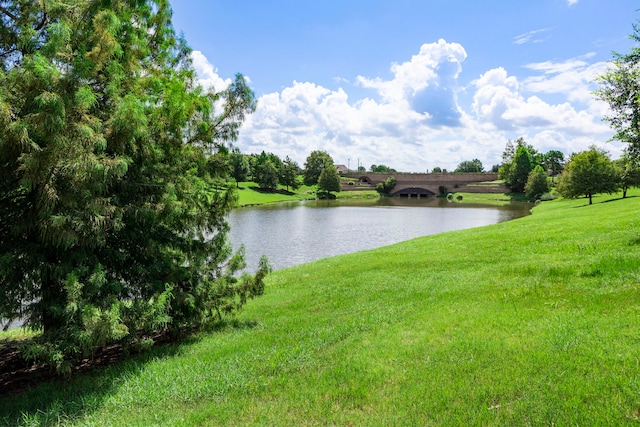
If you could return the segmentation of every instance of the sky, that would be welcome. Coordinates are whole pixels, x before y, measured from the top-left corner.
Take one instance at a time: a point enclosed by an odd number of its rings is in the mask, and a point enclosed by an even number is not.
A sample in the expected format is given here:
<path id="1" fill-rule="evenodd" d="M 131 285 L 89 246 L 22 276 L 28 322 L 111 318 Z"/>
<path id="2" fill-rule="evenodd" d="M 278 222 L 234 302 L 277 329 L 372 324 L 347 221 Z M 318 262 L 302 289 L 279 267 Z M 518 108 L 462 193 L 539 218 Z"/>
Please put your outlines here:
<path id="1" fill-rule="evenodd" d="M 613 52 L 627 53 L 633 45 L 629 37 L 639 16 L 640 5 L 633 0 L 338 0 L 171 0 L 174 28 L 183 35 L 192 49 L 193 64 L 202 86 L 223 91 L 237 72 L 246 76 L 259 103 L 255 112 L 247 118 L 234 145 L 246 154 L 272 152 L 283 159 L 288 156 L 302 166 L 312 150 L 325 150 L 336 162 L 352 169 L 382 164 L 404 172 L 427 172 L 437 166 L 452 171 L 461 161 L 479 159 L 487 170 L 500 162 L 507 141 L 521 137 L 539 151 L 559 150 L 567 155 L 587 149 L 594 144 L 609 151 L 613 159 L 619 157 L 623 144 L 610 140 L 614 133 L 602 118 L 608 114 L 608 106 L 594 97 L 597 76 L 606 71 Z"/>

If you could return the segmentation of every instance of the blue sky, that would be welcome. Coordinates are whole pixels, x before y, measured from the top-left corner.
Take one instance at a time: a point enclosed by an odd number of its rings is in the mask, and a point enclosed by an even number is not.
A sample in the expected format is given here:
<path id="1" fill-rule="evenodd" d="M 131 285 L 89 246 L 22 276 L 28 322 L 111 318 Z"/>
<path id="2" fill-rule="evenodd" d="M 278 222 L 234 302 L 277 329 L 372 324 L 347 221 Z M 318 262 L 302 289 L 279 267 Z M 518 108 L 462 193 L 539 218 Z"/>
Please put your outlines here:
<path id="1" fill-rule="evenodd" d="M 542 152 L 557 148 L 568 155 L 596 143 L 618 157 L 622 144 L 608 142 L 612 133 L 601 117 L 607 113 L 607 106 L 593 98 L 594 78 L 606 69 L 612 51 L 625 52 L 633 45 L 628 36 L 639 16 L 634 0 L 491 0 L 487 1 L 455 0 L 327 0 L 323 1 L 263 0 L 171 0 L 174 11 L 173 22 L 192 48 L 194 64 L 202 84 L 221 91 L 237 71 L 247 76 L 258 99 L 258 110 L 246 121 L 236 145 L 245 153 L 271 152 L 294 159 L 302 166 L 311 150 L 326 150 L 337 163 L 352 167 L 384 164 L 403 171 L 423 172 L 437 166 L 453 170 L 460 161 L 479 158 L 487 169 L 500 162 L 506 141 L 522 137 Z"/>

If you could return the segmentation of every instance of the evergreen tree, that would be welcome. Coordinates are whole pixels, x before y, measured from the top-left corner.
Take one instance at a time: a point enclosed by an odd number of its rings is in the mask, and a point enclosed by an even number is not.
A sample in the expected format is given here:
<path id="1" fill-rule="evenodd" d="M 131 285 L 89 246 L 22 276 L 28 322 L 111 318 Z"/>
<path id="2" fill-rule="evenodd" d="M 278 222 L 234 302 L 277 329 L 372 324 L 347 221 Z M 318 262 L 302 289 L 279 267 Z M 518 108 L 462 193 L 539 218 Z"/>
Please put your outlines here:
<path id="1" fill-rule="evenodd" d="M 290 187 L 294 190 L 298 189 L 300 186 L 298 179 L 299 172 L 299 168 L 298 164 L 287 156 L 283 162 L 283 167 L 281 172 L 280 181 L 281 184 L 286 186 L 288 192 Z"/>
<path id="2" fill-rule="evenodd" d="M 224 218 L 235 202 L 233 188 L 228 189 L 208 161 L 212 154 L 225 154 L 224 144 L 235 139 L 246 115 L 255 109 L 255 97 L 240 74 L 228 89 L 210 93 L 197 86 L 188 46 L 173 30 L 168 0 L 43 2 L 19 1 L 2 3 L 0 33 L 0 230 L 0 318 L 23 318 L 32 328 L 43 328 L 44 355 L 64 369 L 64 357 L 90 353 L 96 347 L 116 340 L 134 341 L 149 331 L 198 327 L 239 309 L 247 299 L 262 293 L 266 262 L 255 277 L 235 274 L 245 266 L 242 253 L 233 255 L 227 240 L 228 226 Z M 217 101 L 222 107 L 219 113 L 212 107 Z"/>
<path id="3" fill-rule="evenodd" d="M 510 181 L 510 187 L 513 192 L 520 193 L 525 192 L 525 187 L 529 174 L 533 170 L 534 166 L 532 157 L 528 149 L 523 145 L 518 145 L 514 158 L 513 167 L 509 181 Z"/>

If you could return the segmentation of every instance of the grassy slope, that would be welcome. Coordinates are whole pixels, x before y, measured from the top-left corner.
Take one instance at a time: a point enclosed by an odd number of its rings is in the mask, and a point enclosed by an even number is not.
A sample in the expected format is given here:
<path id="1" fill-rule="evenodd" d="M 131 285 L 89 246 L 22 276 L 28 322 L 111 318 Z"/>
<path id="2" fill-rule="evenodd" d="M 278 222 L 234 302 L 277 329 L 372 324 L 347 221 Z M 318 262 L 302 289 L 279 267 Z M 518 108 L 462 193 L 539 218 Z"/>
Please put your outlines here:
<path id="1" fill-rule="evenodd" d="M 187 344 L 154 349 L 150 354 L 68 383 L 45 385 L 19 397 L 0 400 L 0 412 L 16 418 L 22 411 L 24 424 L 56 420 L 79 425 L 349 425 L 615 425 L 638 422 L 640 406 L 640 191 L 625 201 L 603 196 L 587 207 L 585 200 L 545 202 L 529 217 L 493 226 L 431 236 L 371 251 L 328 259 L 274 273 L 270 278 L 266 295 L 250 303 L 240 316 L 239 324 Z"/>

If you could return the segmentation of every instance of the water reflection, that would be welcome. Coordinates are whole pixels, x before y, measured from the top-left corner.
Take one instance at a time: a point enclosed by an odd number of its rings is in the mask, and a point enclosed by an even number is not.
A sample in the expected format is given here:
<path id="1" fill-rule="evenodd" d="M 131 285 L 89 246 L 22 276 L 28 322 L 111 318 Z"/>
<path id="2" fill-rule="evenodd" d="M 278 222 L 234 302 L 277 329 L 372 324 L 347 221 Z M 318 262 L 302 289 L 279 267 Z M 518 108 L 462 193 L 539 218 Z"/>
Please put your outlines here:
<path id="1" fill-rule="evenodd" d="M 426 235 L 493 224 L 524 216 L 529 214 L 530 204 L 516 203 L 502 207 L 460 204 L 449 202 L 445 199 L 435 198 L 410 199 L 402 198 L 386 198 L 380 199 L 290 202 L 235 209 L 228 217 L 231 227 L 230 237 L 235 248 L 244 243 L 250 270 L 254 270 L 261 255 L 265 253 L 276 270 L 331 256 L 371 249 Z"/>

